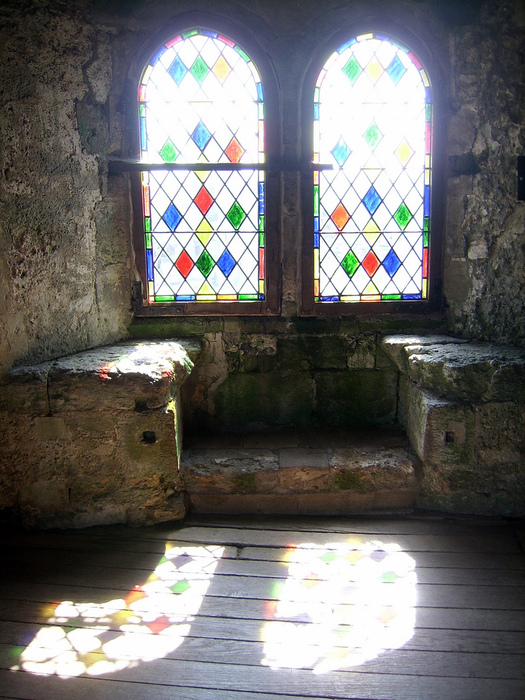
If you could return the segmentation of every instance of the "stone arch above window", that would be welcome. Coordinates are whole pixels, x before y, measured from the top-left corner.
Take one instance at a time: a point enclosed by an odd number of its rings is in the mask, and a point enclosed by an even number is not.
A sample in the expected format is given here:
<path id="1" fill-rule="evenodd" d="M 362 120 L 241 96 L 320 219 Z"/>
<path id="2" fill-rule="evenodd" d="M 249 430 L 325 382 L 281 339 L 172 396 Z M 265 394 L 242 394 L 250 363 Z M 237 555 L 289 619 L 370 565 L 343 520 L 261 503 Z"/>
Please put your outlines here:
<path id="1" fill-rule="evenodd" d="M 333 170 L 314 171 L 314 300 L 318 308 L 336 303 L 351 305 L 356 302 L 424 302 L 429 298 L 429 252 L 431 209 L 432 138 L 432 97 L 429 78 L 419 59 L 403 44 L 385 34 L 369 33 L 351 39 L 331 54 L 318 75 L 314 91 L 314 163 L 333 164 Z"/>
<path id="2" fill-rule="evenodd" d="M 230 305 L 234 303 L 263 303 L 267 298 L 265 218 L 265 157 L 263 88 L 258 69 L 248 54 L 230 38 L 208 29 L 197 28 L 180 33 L 163 44 L 144 68 L 138 91 L 140 152 L 142 162 L 148 164 L 142 175 L 142 214 L 146 263 L 146 298 L 149 305 L 185 303 Z"/>

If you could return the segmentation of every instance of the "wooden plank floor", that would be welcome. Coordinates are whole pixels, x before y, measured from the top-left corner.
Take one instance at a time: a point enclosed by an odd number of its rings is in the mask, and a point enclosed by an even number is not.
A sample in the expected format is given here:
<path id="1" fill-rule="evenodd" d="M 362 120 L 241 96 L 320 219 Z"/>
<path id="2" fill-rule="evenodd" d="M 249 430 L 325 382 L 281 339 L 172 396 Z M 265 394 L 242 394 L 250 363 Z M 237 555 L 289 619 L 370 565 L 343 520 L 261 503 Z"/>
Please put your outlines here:
<path id="1" fill-rule="evenodd" d="M 187 700 L 289 700 L 296 698 L 428 700 L 522 700 L 525 696 L 525 565 L 523 524 L 513 521 L 420 516 L 397 518 L 249 518 L 193 516 L 180 523 L 137 529 L 115 526 L 84 530 L 0 534 L 0 697 L 37 700 L 158 699 Z"/>

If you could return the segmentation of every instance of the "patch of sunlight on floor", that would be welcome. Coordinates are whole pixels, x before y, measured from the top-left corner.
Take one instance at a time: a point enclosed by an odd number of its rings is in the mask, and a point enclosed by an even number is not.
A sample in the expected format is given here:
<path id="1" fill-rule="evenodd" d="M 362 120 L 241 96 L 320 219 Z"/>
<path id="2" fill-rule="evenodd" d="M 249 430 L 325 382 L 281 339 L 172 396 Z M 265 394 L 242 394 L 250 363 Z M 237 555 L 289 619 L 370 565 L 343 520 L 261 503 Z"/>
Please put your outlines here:
<path id="1" fill-rule="evenodd" d="M 41 675 L 57 675 L 64 678 L 75 677 L 84 674 L 95 676 L 134 667 L 140 663 L 162 658 L 175 650 L 189 633 L 193 616 L 197 614 L 224 548 L 219 546 L 197 546 L 173 547 L 167 544 L 165 554 L 145 584 L 134 588 L 125 599 L 116 599 L 103 603 L 80 603 L 64 601 L 54 606 L 45 626 L 41 628 L 21 654 L 18 665 L 11 668 Z"/>
<path id="2" fill-rule="evenodd" d="M 384 651 L 400 648 L 413 636 L 415 621 L 416 585 L 415 561 L 396 544 L 386 544 L 376 541 L 361 542 L 353 541 L 343 544 L 330 544 L 320 545 L 305 543 L 293 546 L 287 550 L 284 560 L 288 565 L 288 576 L 283 584 L 279 584 L 274 592 L 273 619 L 264 624 L 262 631 L 264 654 L 262 664 L 274 669 L 291 668 L 307 668 L 318 674 L 359 665 L 377 657 Z"/>

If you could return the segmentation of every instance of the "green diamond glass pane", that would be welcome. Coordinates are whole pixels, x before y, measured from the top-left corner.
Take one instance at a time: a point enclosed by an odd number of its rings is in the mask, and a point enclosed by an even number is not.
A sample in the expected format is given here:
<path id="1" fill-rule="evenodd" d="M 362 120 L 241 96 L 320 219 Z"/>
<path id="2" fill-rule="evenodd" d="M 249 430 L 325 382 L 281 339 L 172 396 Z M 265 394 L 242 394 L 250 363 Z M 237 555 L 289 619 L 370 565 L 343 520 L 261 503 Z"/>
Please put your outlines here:
<path id="1" fill-rule="evenodd" d="M 377 125 L 373 122 L 366 131 L 364 135 L 365 140 L 368 145 L 373 151 L 381 139 L 382 135 Z"/>
<path id="2" fill-rule="evenodd" d="M 209 275 L 214 266 L 214 261 L 208 252 L 204 250 L 199 257 L 196 263 L 196 265 L 200 272 L 206 277 Z"/>
<path id="3" fill-rule="evenodd" d="M 403 202 L 398 208 L 394 214 L 394 218 L 402 230 L 406 230 L 405 229 L 412 218 L 412 214 L 406 205 Z"/>
<path id="4" fill-rule="evenodd" d="M 352 84 L 355 83 L 362 71 L 362 69 L 360 65 L 353 55 L 348 61 L 343 68 L 343 71 L 347 77 L 348 77 Z"/>
<path id="5" fill-rule="evenodd" d="M 160 154 L 164 162 L 175 162 L 178 155 L 178 151 L 172 141 L 168 139 L 162 149 L 161 148 Z"/>
<path id="6" fill-rule="evenodd" d="M 197 82 L 202 83 L 206 77 L 209 71 L 208 67 L 202 58 L 198 56 L 191 67 L 190 70 Z"/>
<path id="7" fill-rule="evenodd" d="M 349 277 L 351 277 L 354 275 L 360 264 L 359 261 L 352 251 L 349 251 L 343 259 L 341 265 Z"/>
<path id="8" fill-rule="evenodd" d="M 246 214 L 240 205 L 236 201 L 228 211 L 227 216 L 228 220 L 236 231 L 238 230 L 246 217 Z"/>

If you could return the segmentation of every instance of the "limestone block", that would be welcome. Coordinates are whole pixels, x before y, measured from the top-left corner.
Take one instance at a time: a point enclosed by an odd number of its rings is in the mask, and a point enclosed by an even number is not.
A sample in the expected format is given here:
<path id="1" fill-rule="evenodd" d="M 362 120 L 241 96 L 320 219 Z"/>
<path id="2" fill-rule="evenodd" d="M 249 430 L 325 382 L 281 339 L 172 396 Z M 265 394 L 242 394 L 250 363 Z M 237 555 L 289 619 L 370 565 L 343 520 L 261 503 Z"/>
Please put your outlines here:
<path id="1" fill-rule="evenodd" d="M 164 502 L 160 502 L 154 506 L 149 506 L 141 507 L 133 506 L 126 509 L 126 515 L 125 522 L 134 526 L 149 526 L 157 523 L 183 519 L 186 515 L 188 504 L 187 499 L 184 493 L 176 493 L 167 498 Z"/>
<path id="2" fill-rule="evenodd" d="M 344 427 L 383 424 L 392 422 L 395 416 L 397 399 L 397 373 L 393 371 L 363 370 L 350 371 L 314 372 L 316 392 L 316 416 L 320 423 L 333 427 Z"/>
<path id="3" fill-rule="evenodd" d="M 478 458 L 481 463 L 497 465 L 507 463 L 514 463 L 522 466 L 525 462 L 525 406 L 509 402 L 489 403 L 474 406 L 475 428 L 475 440 Z"/>
<path id="4" fill-rule="evenodd" d="M 279 450 L 279 485 L 276 491 L 280 493 L 293 493 L 326 491 L 328 487 L 328 478 L 329 474 L 327 449 L 297 448 L 284 448 Z"/>
<path id="5" fill-rule="evenodd" d="M 223 431 L 235 431 L 244 432 L 269 427 L 306 426 L 311 424 L 314 389 L 312 377 L 309 372 L 292 371 L 276 372 L 267 373 L 249 373 L 231 374 L 218 388 L 215 395 L 216 417 Z"/>
<path id="6" fill-rule="evenodd" d="M 49 413 L 48 392 L 47 386 L 48 376 L 52 363 L 47 362 L 36 365 L 19 367 L 0 375 L 0 411 L 6 411 L 15 414 L 22 414 L 45 415 Z"/>
<path id="7" fill-rule="evenodd" d="M 506 401 L 511 400 L 525 402 L 525 351 L 515 347 L 476 343 L 459 343 L 455 341 L 447 343 L 425 343 L 405 345 L 401 352 L 405 357 L 405 361 L 400 360 L 398 365 L 412 381 L 424 389 L 436 395 L 462 401 Z"/>
<path id="8" fill-rule="evenodd" d="M 257 449 L 236 450 L 232 449 L 213 449 L 205 450 L 195 449 L 184 451 L 181 465 L 181 469 L 187 490 L 191 493 L 267 493 L 274 490 L 278 484 L 278 473 L 279 463 L 277 453 L 271 450 Z"/>
<path id="9" fill-rule="evenodd" d="M 64 418 L 60 416 L 37 416 L 34 420 L 35 436 L 37 440 L 42 441 L 69 440 L 69 432 Z"/>
<path id="10" fill-rule="evenodd" d="M 344 490 L 362 492 L 405 489 L 413 489 L 417 488 L 416 468 L 418 463 L 415 455 L 403 448 L 395 448 L 384 450 L 373 448 L 341 448 L 334 451 L 330 460 L 330 484 L 333 491 Z"/>
<path id="11" fill-rule="evenodd" d="M 384 351 L 393 361 L 399 370 L 405 374 L 408 370 L 407 360 L 408 356 L 405 352 L 405 347 L 423 347 L 434 345 L 439 346 L 449 344 L 453 342 L 460 345 L 469 342 L 463 339 L 453 339 L 449 336 L 443 335 L 431 335 L 427 336 L 419 335 L 412 335 L 398 334 L 384 336 L 380 342 L 380 346 Z"/>
<path id="12" fill-rule="evenodd" d="M 46 481 L 41 480 L 22 487 L 18 495 L 18 500 L 20 508 L 22 520 L 26 527 L 32 527 L 38 525 L 47 520 L 62 516 L 68 509 L 68 490 L 66 485 L 62 482 L 56 480 Z"/>
<path id="13" fill-rule="evenodd" d="M 450 465 L 470 465 L 474 464 L 475 442 L 474 415 L 470 406 L 434 396 L 405 379 L 400 382 L 400 412 L 411 446 L 426 467 L 436 465 L 443 467 Z"/>
<path id="14" fill-rule="evenodd" d="M 99 348 L 63 358 L 54 362 L 49 374 L 49 400 L 51 413 L 59 413 L 72 411 L 115 410 L 132 410 L 137 407 L 154 408 L 167 405 L 175 388 L 185 380 L 192 368 L 192 363 L 185 348 L 177 341 L 131 343 Z"/>

